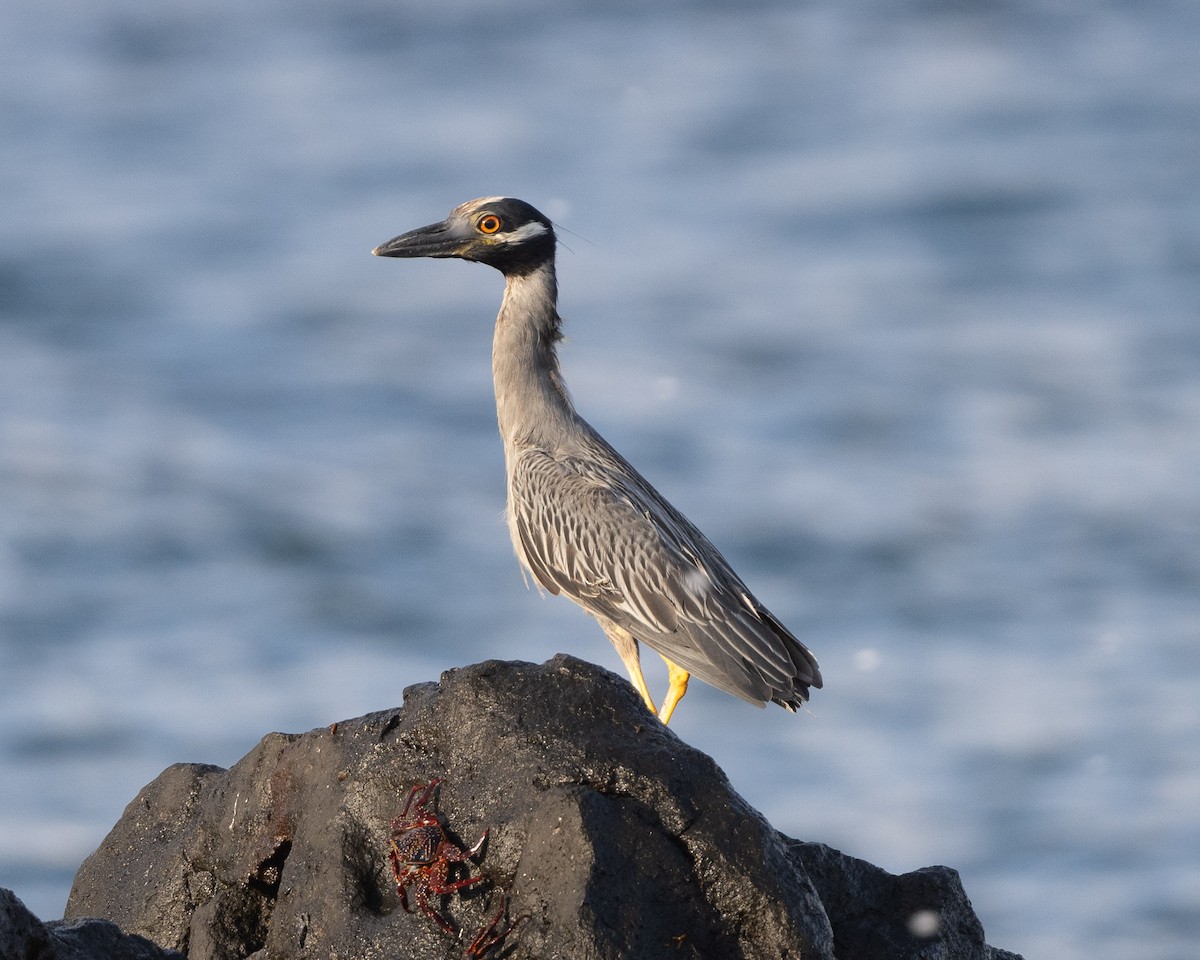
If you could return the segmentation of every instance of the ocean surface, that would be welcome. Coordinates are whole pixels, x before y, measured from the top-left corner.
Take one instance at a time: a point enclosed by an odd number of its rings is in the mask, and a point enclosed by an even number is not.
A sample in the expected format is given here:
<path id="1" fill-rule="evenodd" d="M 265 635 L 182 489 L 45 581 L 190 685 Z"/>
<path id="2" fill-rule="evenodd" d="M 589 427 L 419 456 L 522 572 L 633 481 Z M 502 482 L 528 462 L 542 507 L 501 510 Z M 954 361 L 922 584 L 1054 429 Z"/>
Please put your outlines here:
<path id="1" fill-rule="evenodd" d="M 143 785 L 177 760 L 231 765 L 270 730 L 298 732 L 401 703 L 403 687 L 488 657 L 540 662 L 562 650 L 622 671 L 600 629 L 570 604 L 524 588 L 502 524 L 503 469 L 490 386 L 490 336 L 502 278 L 478 264 L 373 259 L 371 247 L 481 194 L 519 195 L 560 222 L 564 370 L 579 409 L 720 546 L 759 597 L 818 654 L 827 682 L 802 714 L 756 710 L 697 683 L 671 726 L 722 765 L 739 791 L 788 835 L 827 843 L 900 873 L 938 862 L 956 867 L 993 943 L 1031 958 L 1165 960 L 1195 957 L 1200 923 L 1200 21 L 1186 2 L 750 2 L 234 0 L 14 0 L 0 10 L 0 876 L 42 918 L 60 917 L 74 872 Z"/>

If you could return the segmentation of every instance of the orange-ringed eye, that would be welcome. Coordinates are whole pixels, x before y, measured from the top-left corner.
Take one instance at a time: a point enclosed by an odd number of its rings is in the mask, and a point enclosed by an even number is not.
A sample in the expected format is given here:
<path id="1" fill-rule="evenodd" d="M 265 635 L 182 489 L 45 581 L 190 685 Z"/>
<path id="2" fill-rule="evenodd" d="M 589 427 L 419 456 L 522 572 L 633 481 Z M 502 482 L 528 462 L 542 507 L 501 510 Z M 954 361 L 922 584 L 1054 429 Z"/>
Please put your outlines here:
<path id="1" fill-rule="evenodd" d="M 480 232 L 490 235 L 496 233 L 501 229 L 502 223 L 500 218 L 493 214 L 483 216 L 476 225 Z"/>

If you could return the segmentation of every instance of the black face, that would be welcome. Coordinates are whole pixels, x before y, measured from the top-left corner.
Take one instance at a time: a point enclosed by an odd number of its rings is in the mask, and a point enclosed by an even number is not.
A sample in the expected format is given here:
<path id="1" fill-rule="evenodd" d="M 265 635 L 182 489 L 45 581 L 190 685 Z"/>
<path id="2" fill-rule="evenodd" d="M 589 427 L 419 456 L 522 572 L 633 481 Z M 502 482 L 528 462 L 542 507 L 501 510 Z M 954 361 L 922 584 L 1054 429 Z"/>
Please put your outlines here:
<path id="1" fill-rule="evenodd" d="M 454 257 L 488 264 L 507 274 L 527 272 L 554 260 L 556 238 L 551 221 L 532 206 L 518 199 L 492 197 L 467 202 L 454 209 L 445 221 L 405 233 L 377 247 L 373 252 L 377 256 L 404 257 Z"/>

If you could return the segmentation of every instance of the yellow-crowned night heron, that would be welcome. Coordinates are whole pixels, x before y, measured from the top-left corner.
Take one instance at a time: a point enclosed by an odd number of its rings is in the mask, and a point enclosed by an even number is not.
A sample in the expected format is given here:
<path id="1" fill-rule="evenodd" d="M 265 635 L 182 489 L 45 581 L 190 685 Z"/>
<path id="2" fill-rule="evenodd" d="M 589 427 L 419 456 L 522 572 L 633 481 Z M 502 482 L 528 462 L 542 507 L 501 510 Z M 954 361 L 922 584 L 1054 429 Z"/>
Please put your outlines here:
<path id="1" fill-rule="evenodd" d="M 556 353 L 561 321 L 556 309 L 555 234 L 550 220 L 524 201 L 491 196 L 455 207 L 446 220 L 397 236 L 374 249 L 375 256 L 455 258 L 485 263 L 503 272 L 507 284 L 494 330 L 493 369 L 497 411 L 507 467 L 507 522 L 518 559 L 544 589 L 571 598 L 599 621 L 628 669 L 632 682 L 652 712 L 656 710 L 640 668 L 639 641 L 653 648 L 668 663 L 669 689 L 657 714 L 665 725 L 685 692 L 690 674 L 760 707 L 770 700 L 794 711 L 822 681 L 815 657 L 753 595 L 709 540 L 575 412 L 561 375 Z"/>

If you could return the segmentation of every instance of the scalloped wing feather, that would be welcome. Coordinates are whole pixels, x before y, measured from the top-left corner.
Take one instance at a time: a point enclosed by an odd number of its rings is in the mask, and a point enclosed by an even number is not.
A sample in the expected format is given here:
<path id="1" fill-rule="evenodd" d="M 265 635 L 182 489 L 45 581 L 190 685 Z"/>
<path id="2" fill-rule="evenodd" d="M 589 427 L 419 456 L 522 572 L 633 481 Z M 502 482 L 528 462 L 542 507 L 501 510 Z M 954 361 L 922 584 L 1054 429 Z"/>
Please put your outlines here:
<path id="1" fill-rule="evenodd" d="M 518 556 L 544 589 L 566 595 L 596 616 L 618 624 L 664 656 L 714 686 L 757 704 L 772 700 L 793 708 L 807 697 L 807 686 L 820 686 L 820 674 L 810 653 L 757 601 L 708 540 L 610 448 L 605 451 L 615 461 L 613 470 L 598 464 L 595 458 L 554 457 L 540 450 L 525 450 L 513 464 L 509 495 L 510 526 Z"/>

